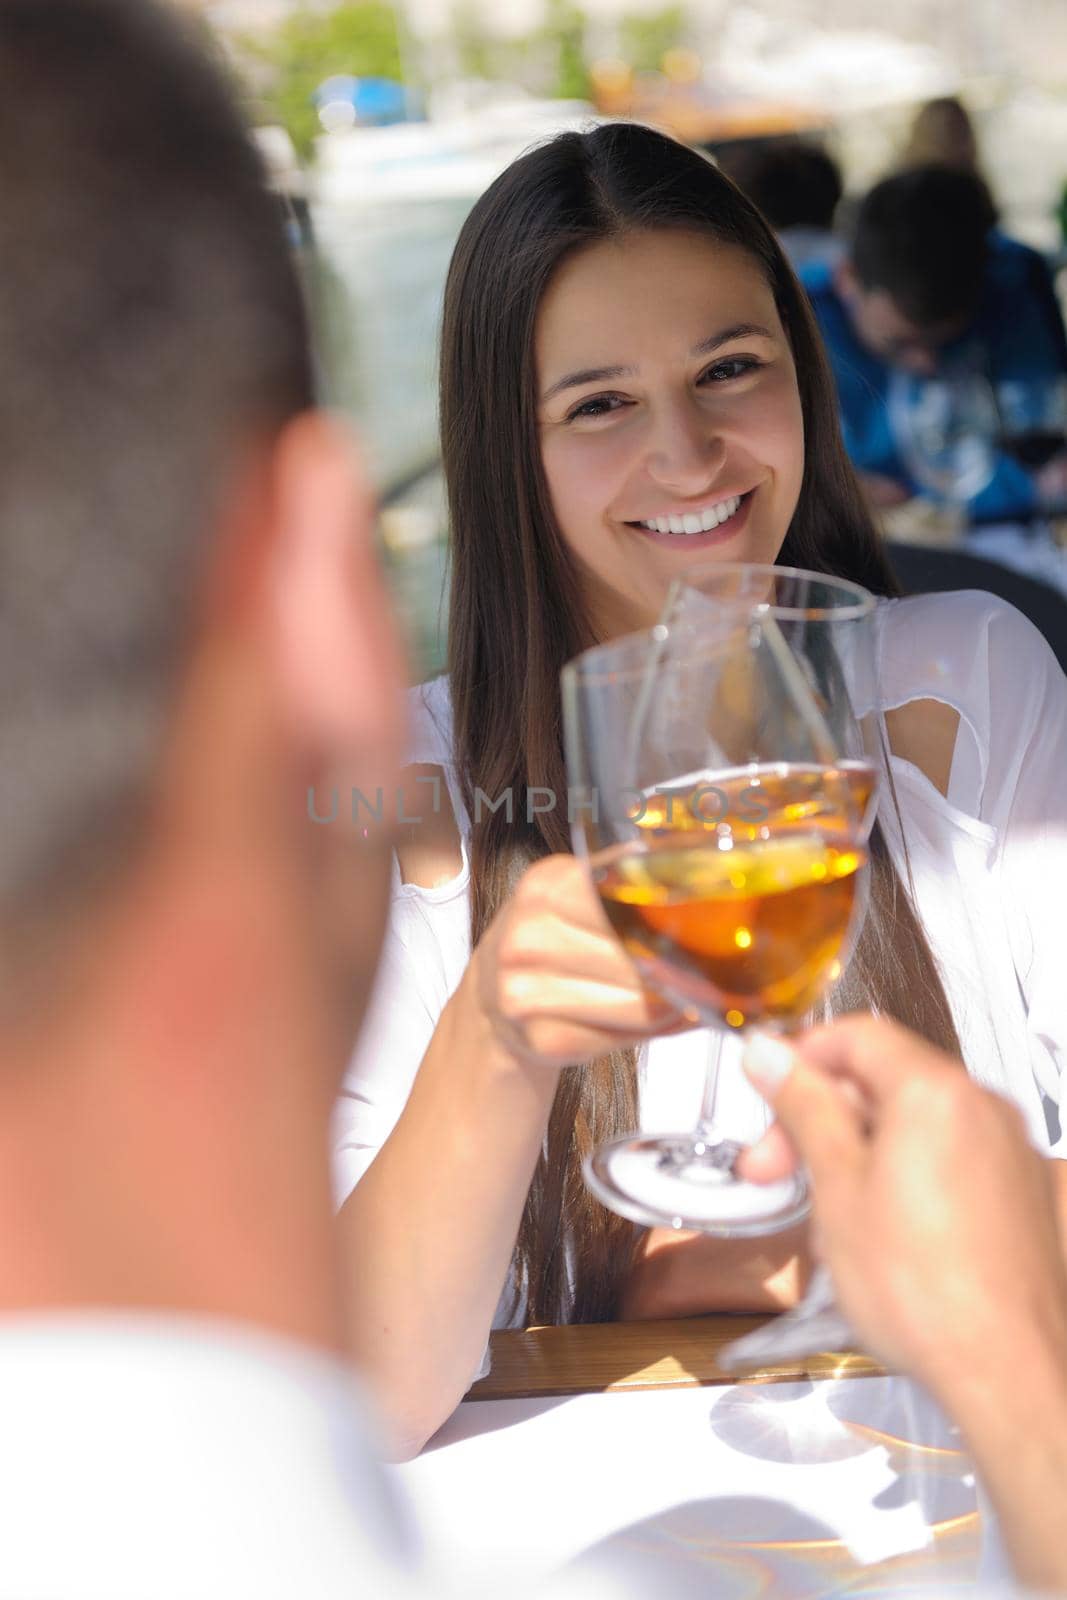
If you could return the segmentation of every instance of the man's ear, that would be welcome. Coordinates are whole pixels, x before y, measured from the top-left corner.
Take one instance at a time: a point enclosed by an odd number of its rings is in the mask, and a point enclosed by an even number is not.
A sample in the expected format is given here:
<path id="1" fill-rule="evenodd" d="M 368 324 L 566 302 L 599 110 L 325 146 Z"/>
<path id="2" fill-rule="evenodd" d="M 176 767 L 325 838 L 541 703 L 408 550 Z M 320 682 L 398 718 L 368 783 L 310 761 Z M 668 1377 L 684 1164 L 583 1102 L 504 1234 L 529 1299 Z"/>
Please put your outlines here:
<path id="1" fill-rule="evenodd" d="M 386 766 L 396 760 L 403 735 L 403 688 L 407 678 L 391 604 L 375 552 L 373 496 L 351 434 L 339 420 L 324 412 L 309 412 L 286 425 L 273 451 L 269 542 L 263 593 L 269 661 L 283 715 L 298 744 L 317 761 L 341 761 L 355 752 L 376 753 Z"/>

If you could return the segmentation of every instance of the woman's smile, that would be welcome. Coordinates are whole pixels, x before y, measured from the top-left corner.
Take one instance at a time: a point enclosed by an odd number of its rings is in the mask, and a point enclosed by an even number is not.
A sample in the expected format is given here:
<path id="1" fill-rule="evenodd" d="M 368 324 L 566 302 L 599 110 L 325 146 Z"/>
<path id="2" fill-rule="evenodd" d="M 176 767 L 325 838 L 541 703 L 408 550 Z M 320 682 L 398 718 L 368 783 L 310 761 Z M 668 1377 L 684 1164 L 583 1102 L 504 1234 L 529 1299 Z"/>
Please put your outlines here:
<path id="1" fill-rule="evenodd" d="M 732 539 L 744 528 L 756 489 L 707 502 L 699 507 L 674 507 L 625 524 L 662 548 L 692 551 L 705 549 Z"/>

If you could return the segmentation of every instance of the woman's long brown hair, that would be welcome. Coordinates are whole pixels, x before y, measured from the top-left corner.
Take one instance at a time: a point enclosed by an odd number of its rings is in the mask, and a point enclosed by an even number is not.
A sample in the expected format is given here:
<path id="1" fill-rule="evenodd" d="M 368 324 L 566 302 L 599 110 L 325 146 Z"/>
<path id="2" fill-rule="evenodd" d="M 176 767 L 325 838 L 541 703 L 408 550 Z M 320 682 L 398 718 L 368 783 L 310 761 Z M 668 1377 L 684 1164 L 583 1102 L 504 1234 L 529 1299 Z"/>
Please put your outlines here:
<path id="1" fill-rule="evenodd" d="M 540 458 L 534 341 L 538 305 L 554 272 L 573 251 L 629 231 L 684 227 L 747 251 L 772 288 L 794 355 L 803 413 L 807 456 L 798 503 L 779 562 L 846 577 L 885 597 L 899 593 L 842 445 L 832 378 L 807 300 L 766 222 L 734 186 L 697 152 L 641 127 L 622 124 L 560 136 L 517 159 L 476 204 L 459 237 L 448 276 L 443 319 L 440 411 L 452 541 L 452 566 L 448 661 L 454 720 L 454 754 L 469 813 L 475 819 L 474 794 L 514 796 L 513 821 L 502 808 L 475 822 L 471 838 L 472 940 L 475 944 L 527 865 L 538 857 L 571 849 L 566 820 L 557 810 L 527 817 L 526 795 L 534 786 L 565 794 L 559 675 L 567 659 L 596 642 L 573 561 L 555 520 Z M 563 1071 L 518 1235 L 516 1266 L 532 1321 L 609 1321 L 633 1257 L 635 1229 L 591 1199 L 581 1179 L 581 1160 L 600 1140 L 638 1125 L 636 1063 L 633 1051 Z M 836 1006 L 876 1008 L 954 1052 L 959 1045 L 937 966 L 878 828 L 871 843 L 871 893 L 865 926 Z"/>

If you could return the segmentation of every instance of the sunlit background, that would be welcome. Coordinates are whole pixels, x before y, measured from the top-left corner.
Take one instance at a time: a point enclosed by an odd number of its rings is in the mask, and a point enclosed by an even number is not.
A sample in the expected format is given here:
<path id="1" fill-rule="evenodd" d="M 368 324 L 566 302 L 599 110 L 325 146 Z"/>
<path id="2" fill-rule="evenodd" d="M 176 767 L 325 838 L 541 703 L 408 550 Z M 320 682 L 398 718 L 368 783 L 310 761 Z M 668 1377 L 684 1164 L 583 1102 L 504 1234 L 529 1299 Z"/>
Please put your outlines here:
<path id="1" fill-rule="evenodd" d="M 358 415 L 383 498 L 382 538 L 420 674 L 439 662 L 445 531 L 435 441 L 436 336 L 444 276 L 456 232 L 473 200 L 513 157 L 541 136 L 603 116 L 630 116 L 660 125 L 714 154 L 729 141 L 767 139 L 800 132 L 823 143 L 841 163 L 848 193 L 859 194 L 894 165 L 915 107 L 932 96 L 959 93 L 978 124 L 983 162 L 1007 229 L 1057 258 L 1067 227 L 1067 2 L 1057 0 L 822 0 L 699 0 L 666 6 L 630 0 L 407 0 L 395 5 L 363 0 L 180 0 L 200 15 L 233 69 L 286 209 L 290 230 L 324 309 L 323 376 L 334 402 Z"/>

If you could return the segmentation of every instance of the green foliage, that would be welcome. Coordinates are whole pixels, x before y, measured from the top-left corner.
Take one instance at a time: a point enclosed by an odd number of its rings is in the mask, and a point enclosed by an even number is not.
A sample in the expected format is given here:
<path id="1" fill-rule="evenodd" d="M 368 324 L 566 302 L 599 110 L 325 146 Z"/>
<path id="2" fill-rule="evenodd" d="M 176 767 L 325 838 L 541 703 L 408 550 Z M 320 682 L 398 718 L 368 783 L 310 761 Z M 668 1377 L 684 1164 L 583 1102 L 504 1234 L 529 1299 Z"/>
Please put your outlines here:
<path id="1" fill-rule="evenodd" d="M 549 47 L 553 65 L 553 82 L 546 86 L 546 94 L 565 99 L 588 99 L 589 87 L 585 48 L 586 19 L 580 7 L 571 0 L 546 0 L 544 23 L 538 33 L 540 38 Z"/>
<path id="2" fill-rule="evenodd" d="M 686 27 L 685 5 L 675 4 L 650 14 L 635 13 L 624 16 L 620 22 L 620 52 L 623 59 L 637 72 L 658 71 L 663 56 L 667 51 L 684 43 Z"/>
<path id="3" fill-rule="evenodd" d="M 475 0 L 458 0 L 452 11 L 451 34 L 460 74 L 465 78 L 489 80 L 496 76 L 493 46 L 485 30 L 480 9 Z"/>
<path id="4" fill-rule="evenodd" d="M 312 95 L 323 80 L 333 75 L 376 76 L 405 81 L 396 13 L 391 5 L 377 0 L 349 0 L 326 12 L 301 8 L 266 38 L 243 40 L 251 72 L 261 82 L 256 95 L 268 119 L 286 126 L 301 157 L 308 158 L 320 126 Z"/>
<path id="5" fill-rule="evenodd" d="M 502 80 L 520 85 L 535 94 L 551 97 L 586 99 L 589 92 L 585 39 L 586 19 L 576 0 L 544 0 L 541 22 L 523 38 L 492 32 L 486 25 L 486 0 L 455 0 L 452 10 L 451 41 L 455 49 L 459 72 L 465 77 Z"/>

